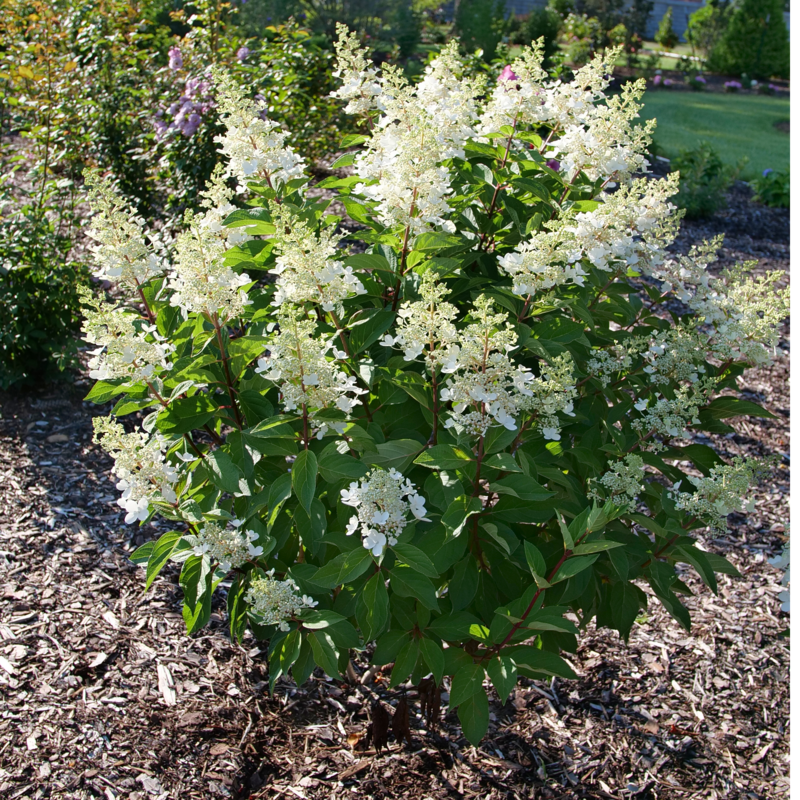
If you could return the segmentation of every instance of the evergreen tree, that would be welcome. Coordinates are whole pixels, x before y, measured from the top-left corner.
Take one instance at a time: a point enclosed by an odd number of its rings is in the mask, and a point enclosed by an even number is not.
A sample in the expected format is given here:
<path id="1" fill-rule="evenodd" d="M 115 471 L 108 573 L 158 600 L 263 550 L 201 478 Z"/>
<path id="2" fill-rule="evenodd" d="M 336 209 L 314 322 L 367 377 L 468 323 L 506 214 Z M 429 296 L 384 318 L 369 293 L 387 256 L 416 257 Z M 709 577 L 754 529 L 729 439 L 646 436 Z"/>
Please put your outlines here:
<path id="1" fill-rule="evenodd" d="M 670 50 L 677 45 L 679 38 L 675 32 L 673 26 L 673 11 L 670 5 L 662 18 L 655 36 L 655 41 L 659 44 L 666 50 Z"/>
<path id="2" fill-rule="evenodd" d="M 783 18 L 784 0 L 741 0 L 734 8 L 727 28 L 711 55 L 708 65 L 709 69 L 737 76 L 745 73 L 752 77 L 766 79 L 775 76 L 788 78 L 790 57 L 788 32 Z"/>

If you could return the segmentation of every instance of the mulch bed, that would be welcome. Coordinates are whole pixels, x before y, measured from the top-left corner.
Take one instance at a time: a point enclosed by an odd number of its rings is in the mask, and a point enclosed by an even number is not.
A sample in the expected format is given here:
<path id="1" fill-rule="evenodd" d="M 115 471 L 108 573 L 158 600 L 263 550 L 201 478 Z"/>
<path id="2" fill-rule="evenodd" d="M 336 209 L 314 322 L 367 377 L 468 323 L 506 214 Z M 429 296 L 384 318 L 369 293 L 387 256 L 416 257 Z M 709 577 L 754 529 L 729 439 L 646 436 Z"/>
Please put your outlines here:
<path id="1" fill-rule="evenodd" d="M 184 633 L 176 571 L 168 571 L 143 595 L 144 573 L 127 562 L 131 550 L 158 530 L 123 525 L 107 458 L 91 441 L 91 416 L 100 410 L 82 403 L 88 382 L 49 387 L 36 394 L 0 394 L 0 567 L 0 795 L 4 798 L 284 798 L 405 797 L 411 800 L 454 798 L 775 798 L 789 796 L 789 646 L 780 635 L 790 624 L 778 601 L 781 573 L 766 562 L 782 548 L 788 528 L 789 458 L 788 324 L 775 365 L 746 372 L 740 383 L 745 395 L 775 413 L 773 420 L 735 420 L 736 433 L 711 439 L 724 456 L 777 454 L 781 464 L 754 493 L 759 509 L 748 518 L 732 514 L 726 535 L 701 537 L 705 548 L 729 557 L 743 577 L 720 577 L 719 596 L 712 595 L 690 569 L 682 577 L 697 595 L 688 599 L 694 627 L 686 634 L 655 601 L 635 625 L 627 645 L 613 632 L 589 628 L 572 660 L 579 680 L 522 681 L 504 706 L 494 698 L 489 733 L 477 749 L 463 739 L 455 714 L 446 711 L 433 731 L 423 724 L 414 687 L 387 692 L 383 675 L 368 673 L 366 658 L 355 659 L 358 683 L 332 681 L 318 672 L 301 689 L 282 679 L 270 699 L 264 646 L 250 637 L 241 646 L 228 640 L 223 606 L 217 604 L 209 628 L 191 638 Z M 755 259 L 758 269 L 788 269 L 788 213 L 753 205 L 744 184 L 730 192 L 730 207 L 706 222 L 686 223 L 677 250 L 710 235 L 726 232 L 722 264 Z M 404 695 L 410 702 L 411 744 L 393 742 L 380 754 L 362 747 L 373 702 L 395 707 Z"/>

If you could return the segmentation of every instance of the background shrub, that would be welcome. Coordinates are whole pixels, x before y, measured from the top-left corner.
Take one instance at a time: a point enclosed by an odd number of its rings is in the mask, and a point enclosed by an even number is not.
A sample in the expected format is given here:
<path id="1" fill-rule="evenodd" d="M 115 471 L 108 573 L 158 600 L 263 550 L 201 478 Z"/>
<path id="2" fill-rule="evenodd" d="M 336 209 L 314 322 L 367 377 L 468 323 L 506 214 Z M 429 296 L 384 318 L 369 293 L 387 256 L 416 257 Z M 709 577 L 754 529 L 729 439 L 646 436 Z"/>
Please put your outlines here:
<path id="1" fill-rule="evenodd" d="M 687 218 L 692 219 L 707 217 L 726 206 L 726 193 L 745 165 L 745 158 L 736 166 L 725 165 L 711 144 L 707 142 L 702 142 L 695 148 L 681 150 L 680 155 L 672 160 L 670 167 L 680 173 L 680 189 L 675 201 L 680 207 L 685 209 Z"/>
<path id="2" fill-rule="evenodd" d="M 790 71 L 789 35 L 783 17 L 784 3 L 780 0 L 741 0 L 732 10 L 722 33 L 708 59 L 708 66 L 710 70 L 732 75 L 746 74 L 759 79 L 767 79 L 774 76 L 788 79 Z"/>
<path id="3" fill-rule="evenodd" d="M 790 208 L 790 174 L 788 169 L 782 171 L 767 169 L 749 185 L 754 189 L 756 198 L 769 207 Z"/>

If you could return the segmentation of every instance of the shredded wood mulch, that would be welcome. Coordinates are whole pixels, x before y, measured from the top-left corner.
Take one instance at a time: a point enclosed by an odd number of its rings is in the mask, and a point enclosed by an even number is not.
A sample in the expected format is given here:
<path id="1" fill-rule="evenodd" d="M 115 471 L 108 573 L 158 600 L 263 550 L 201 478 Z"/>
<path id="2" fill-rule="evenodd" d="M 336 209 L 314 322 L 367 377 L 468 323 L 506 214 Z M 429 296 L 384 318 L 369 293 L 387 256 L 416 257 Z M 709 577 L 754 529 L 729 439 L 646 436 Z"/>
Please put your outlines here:
<path id="1" fill-rule="evenodd" d="M 387 691 L 387 676 L 368 668 L 367 658 L 355 658 L 356 683 L 334 681 L 318 672 L 300 689 L 282 678 L 269 698 L 264 646 L 250 637 L 241 645 L 229 641 L 222 603 L 218 601 L 209 628 L 190 639 L 184 632 L 176 570 L 168 571 L 143 595 L 143 573 L 126 561 L 133 548 L 159 531 L 153 526 L 124 526 L 106 456 L 91 443 L 91 416 L 100 410 L 81 403 L 89 383 L 53 387 L 35 395 L 0 394 L 0 566 L 0 795 L 4 798 L 284 798 L 405 797 L 409 800 L 456 798 L 775 798 L 789 796 L 789 678 L 788 617 L 779 610 L 780 572 L 766 561 L 779 553 L 788 532 L 789 452 L 788 325 L 774 366 L 746 372 L 739 384 L 746 395 L 775 414 L 773 419 L 735 421 L 736 434 L 710 437 L 723 455 L 776 455 L 781 463 L 755 493 L 759 509 L 747 518 L 732 514 L 726 534 L 701 536 L 704 547 L 730 558 L 743 577 L 722 577 L 715 597 L 687 567 L 684 579 L 696 594 L 688 599 L 694 626 L 685 633 L 654 600 L 635 626 L 627 645 L 613 632 L 588 629 L 572 661 L 579 680 L 523 681 L 504 705 L 493 697 L 489 733 L 477 749 L 466 741 L 443 693 L 439 710 L 428 685 Z M 726 233 L 722 264 L 757 259 L 759 269 L 788 269 L 788 214 L 754 205 L 741 185 L 730 194 L 731 207 L 705 222 L 685 225 L 677 250 L 718 231 Z"/>

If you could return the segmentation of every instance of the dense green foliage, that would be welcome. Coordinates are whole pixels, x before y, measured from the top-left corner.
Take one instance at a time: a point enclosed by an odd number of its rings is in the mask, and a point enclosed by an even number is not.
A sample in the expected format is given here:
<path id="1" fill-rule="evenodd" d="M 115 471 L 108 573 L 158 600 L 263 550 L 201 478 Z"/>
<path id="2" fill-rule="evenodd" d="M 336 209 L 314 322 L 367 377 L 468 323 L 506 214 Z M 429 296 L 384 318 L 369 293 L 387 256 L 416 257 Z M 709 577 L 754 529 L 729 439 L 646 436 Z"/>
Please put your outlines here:
<path id="1" fill-rule="evenodd" d="M 765 170 L 763 174 L 751 182 L 756 198 L 769 207 L 790 208 L 790 175 L 789 170 L 771 170 Z"/>
<path id="2" fill-rule="evenodd" d="M 698 146 L 690 150 L 682 150 L 678 156 L 672 160 L 671 167 L 679 172 L 681 177 L 681 187 L 675 201 L 680 207 L 685 209 L 687 218 L 694 219 L 711 216 L 717 211 L 726 206 L 726 193 L 732 183 L 738 176 L 744 166 L 744 162 L 736 166 L 725 164 L 709 142 L 701 142 Z"/>
<path id="3" fill-rule="evenodd" d="M 461 0 L 458 5 L 454 28 L 462 43 L 468 52 L 472 52 L 478 49 L 482 50 L 484 60 L 489 63 L 494 59 L 498 46 L 506 32 L 507 26 L 505 0 Z"/>
<path id="4" fill-rule="evenodd" d="M 526 45 L 541 39 L 544 47 L 543 54 L 543 64 L 547 70 L 554 66 L 553 58 L 559 51 L 559 37 L 562 25 L 562 19 L 554 9 L 545 8 L 543 9 L 533 9 L 528 15 L 521 27 L 522 40 Z"/>
<path id="5" fill-rule="evenodd" d="M 733 8 L 727 20 L 727 25 L 708 59 L 708 68 L 713 71 L 739 76 L 744 73 L 753 78 L 766 79 L 774 76 L 788 79 L 790 70 L 789 34 L 783 16 L 783 3 L 779 0 L 741 0 Z"/>

